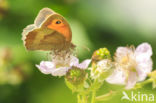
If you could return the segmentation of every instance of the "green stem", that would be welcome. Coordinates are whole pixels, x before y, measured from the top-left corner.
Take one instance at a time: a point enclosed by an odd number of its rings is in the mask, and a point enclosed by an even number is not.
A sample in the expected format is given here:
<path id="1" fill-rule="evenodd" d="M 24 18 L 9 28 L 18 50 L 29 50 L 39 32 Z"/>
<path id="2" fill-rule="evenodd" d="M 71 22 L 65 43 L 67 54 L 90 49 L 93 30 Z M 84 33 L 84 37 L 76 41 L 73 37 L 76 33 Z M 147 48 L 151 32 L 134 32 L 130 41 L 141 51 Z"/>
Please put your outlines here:
<path id="1" fill-rule="evenodd" d="M 96 97 L 96 92 L 95 89 L 92 93 L 92 98 L 91 103 L 95 103 L 96 99 L 95 101 Z"/>
<path id="2" fill-rule="evenodd" d="M 80 94 L 77 94 L 77 97 L 78 103 L 82 103 L 81 100 Z"/>
<path id="3" fill-rule="evenodd" d="M 87 103 L 88 100 L 87 95 L 89 95 L 92 91 L 92 94 L 91 103 L 95 103 L 96 101 L 96 91 L 101 87 L 102 83 L 98 82 L 98 80 L 94 80 L 94 81 L 88 89 L 81 91 L 81 97 L 82 95 L 81 103 Z M 78 96 L 78 98 L 79 98 L 79 97 Z M 79 102 L 78 101 L 78 103 L 79 103 Z"/>
<path id="4" fill-rule="evenodd" d="M 151 78 L 146 80 L 142 82 L 141 83 L 142 87 L 143 86 L 147 84 L 152 82 L 154 80 Z"/>
<path id="5" fill-rule="evenodd" d="M 109 99 L 113 96 L 115 96 L 113 95 L 117 93 L 113 91 L 110 91 L 110 92 L 100 96 L 96 97 L 96 101 L 104 101 Z"/>
<path id="6" fill-rule="evenodd" d="M 153 82 L 153 79 L 151 78 L 148 79 L 142 82 L 136 84 L 134 88 L 135 89 L 136 89 L 140 88 L 149 83 Z"/>
<path id="7" fill-rule="evenodd" d="M 86 95 L 82 95 L 82 103 L 87 103 L 87 96 Z"/>
<path id="8" fill-rule="evenodd" d="M 101 87 L 102 83 L 101 83 L 97 80 L 95 80 L 91 87 L 92 92 L 92 96 L 91 103 L 95 103 L 96 101 L 96 91 Z"/>

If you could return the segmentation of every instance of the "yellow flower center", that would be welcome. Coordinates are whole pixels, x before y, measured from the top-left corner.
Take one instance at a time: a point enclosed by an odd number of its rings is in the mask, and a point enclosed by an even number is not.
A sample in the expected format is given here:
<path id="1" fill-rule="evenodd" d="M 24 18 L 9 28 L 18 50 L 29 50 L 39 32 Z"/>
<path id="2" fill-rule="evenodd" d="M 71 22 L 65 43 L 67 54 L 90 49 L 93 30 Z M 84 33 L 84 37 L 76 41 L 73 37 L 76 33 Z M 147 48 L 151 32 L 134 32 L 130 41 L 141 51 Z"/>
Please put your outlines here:
<path id="1" fill-rule="evenodd" d="M 129 57 L 128 56 L 124 56 L 121 60 L 121 64 L 125 64 L 124 65 L 128 63 L 129 61 Z"/>

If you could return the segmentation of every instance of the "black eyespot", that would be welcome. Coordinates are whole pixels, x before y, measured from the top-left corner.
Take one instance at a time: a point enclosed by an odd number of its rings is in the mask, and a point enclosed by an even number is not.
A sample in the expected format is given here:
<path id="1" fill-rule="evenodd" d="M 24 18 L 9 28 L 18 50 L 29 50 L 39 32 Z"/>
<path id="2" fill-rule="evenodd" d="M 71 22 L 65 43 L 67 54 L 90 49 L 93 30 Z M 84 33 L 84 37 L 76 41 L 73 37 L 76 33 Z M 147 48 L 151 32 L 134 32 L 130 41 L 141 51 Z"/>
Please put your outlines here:
<path id="1" fill-rule="evenodd" d="M 61 21 L 57 20 L 59 21 L 56 21 L 56 24 L 61 24 Z"/>

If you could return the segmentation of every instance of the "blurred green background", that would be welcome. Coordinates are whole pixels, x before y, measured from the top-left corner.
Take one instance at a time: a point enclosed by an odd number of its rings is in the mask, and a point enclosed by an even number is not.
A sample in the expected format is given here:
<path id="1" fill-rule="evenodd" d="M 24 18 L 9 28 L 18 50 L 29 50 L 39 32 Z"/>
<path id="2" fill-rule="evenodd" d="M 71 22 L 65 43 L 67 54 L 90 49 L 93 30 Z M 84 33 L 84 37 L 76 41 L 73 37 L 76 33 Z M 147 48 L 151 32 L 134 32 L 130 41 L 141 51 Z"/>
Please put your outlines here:
<path id="1" fill-rule="evenodd" d="M 63 78 L 53 77 L 50 75 L 45 75 L 40 72 L 35 66 L 35 64 L 39 64 L 40 60 L 47 60 L 48 56 L 46 52 L 29 52 L 25 50 L 21 37 L 22 30 L 28 25 L 33 23 L 34 20 L 40 9 L 47 7 L 52 9 L 65 17 L 69 23 L 72 29 L 73 35 L 72 42 L 78 46 L 77 51 L 78 57 L 82 60 L 86 58 L 90 58 L 94 50 L 98 49 L 101 47 L 107 47 L 113 55 L 118 46 L 134 45 L 136 46 L 143 42 L 147 42 L 151 44 L 153 48 L 153 62 L 156 58 L 155 54 L 156 50 L 156 0 L 0 0 L 0 66 L 0 103 L 76 103 L 76 95 L 69 90 L 66 86 Z M 113 86 L 105 83 L 105 85 L 99 90 L 98 95 L 106 93 L 110 90 L 119 90 L 118 86 Z M 143 88 L 135 91 L 138 92 L 150 94 L 151 93 L 155 94 L 155 101 L 156 99 L 156 90 L 152 89 L 152 85 L 150 84 Z M 105 102 L 114 103 L 128 103 L 128 101 L 121 101 L 122 93 L 118 93 L 120 94 Z"/>

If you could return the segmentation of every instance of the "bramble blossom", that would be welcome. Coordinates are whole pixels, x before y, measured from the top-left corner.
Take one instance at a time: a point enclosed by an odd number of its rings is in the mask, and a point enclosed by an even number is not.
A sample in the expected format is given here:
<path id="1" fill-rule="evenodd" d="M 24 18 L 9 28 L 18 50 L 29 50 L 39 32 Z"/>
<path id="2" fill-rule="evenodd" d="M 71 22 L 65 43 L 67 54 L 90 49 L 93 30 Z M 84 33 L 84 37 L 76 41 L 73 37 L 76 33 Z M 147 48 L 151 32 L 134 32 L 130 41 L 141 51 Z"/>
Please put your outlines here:
<path id="1" fill-rule="evenodd" d="M 90 63 L 92 61 L 89 59 L 87 59 L 83 61 L 83 62 L 79 64 L 79 60 L 78 58 L 74 56 L 69 53 L 68 55 L 68 52 L 65 56 L 57 55 L 56 55 L 52 57 L 52 61 L 41 61 L 40 65 L 36 65 L 39 70 L 44 74 L 50 74 L 54 76 L 62 76 L 66 75 L 67 71 L 73 67 L 73 66 L 81 69 L 86 69 Z"/>
<path id="2" fill-rule="evenodd" d="M 117 48 L 116 54 L 115 56 L 116 68 L 112 74 L 105 80 L 109 83 L 114 84 L 121 84 L 126 85 L 126 89 L 130 89 L 133 88 L 136 83 L 137 82 L 145 80 L 145 78 L 148 76 L 146 75 L 152 71 L 152 65 L 153 63 L 151 58 L 152 54 L 152 49 L 150 45 L 151 44 L 145 43 L 141 43 L 136 49 L 132 47 L 121 47 Z"/>

